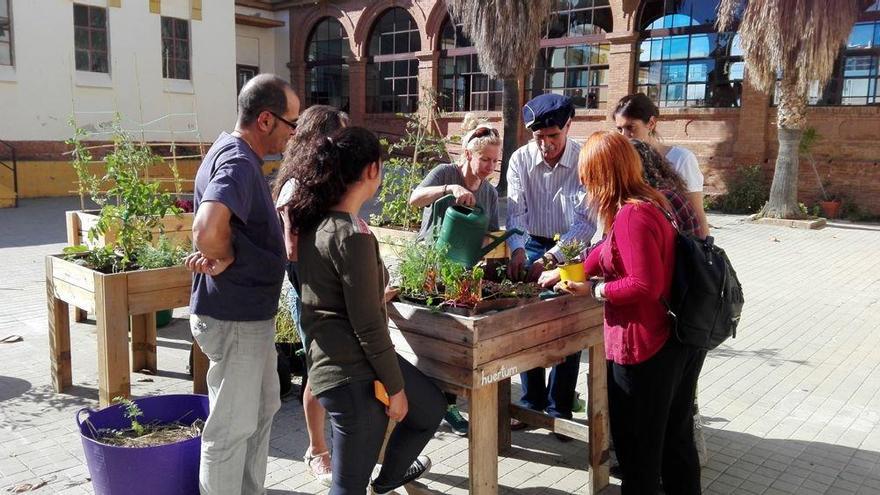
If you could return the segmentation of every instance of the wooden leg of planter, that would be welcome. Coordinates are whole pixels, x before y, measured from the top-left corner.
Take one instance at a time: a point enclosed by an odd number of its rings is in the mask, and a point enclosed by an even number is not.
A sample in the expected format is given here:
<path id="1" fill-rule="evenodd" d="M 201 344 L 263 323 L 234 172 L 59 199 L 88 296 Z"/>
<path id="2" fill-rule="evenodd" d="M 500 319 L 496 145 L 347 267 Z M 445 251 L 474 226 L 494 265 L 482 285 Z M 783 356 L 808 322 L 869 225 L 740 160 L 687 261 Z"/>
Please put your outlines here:
<path id="1" fill-rule="evenodd" d="M 97 275 L 95 281 L 97 334 L 99 402 L 102 407 L 110 404 L 115 397 L 130 397 L 130 382 L 128 334 L 129 326 L 127 280 L 122 276 L 105 276 Z"/>
<path id="2" fill-rule="evenodd" d="M 591 483 L 591 493 L 596 494 L 609 484 L 610 455 L 609 450 L 609 425 L 607 397 L 607 373 L 604 344 L 600 343 L 589 348 L 588 404 L 589 426 L 589 436 Z"/>
<path id="3" fill-rule="evenodd" d="M 74 321 L 78 323 L 79 323 L 83 322 L 87 320 L 87 312 L 84 310 L 77 308 L 73 307 L 73 313 Z"/>
<path id="4" fill-rule="evenodd" d="M 147 370 L 154 374 L 157 372 L 156 342 L 157 338 L 155 312 L 144 314 L 131 316 L 131 372 L 137 372 L 143 370 Z"/>
<path id="5" fill-rule="evenodd" d="M 498 381 L 498 447 L 499 451 L 503 451 L 509 449 L 511 445 L 510 414 L 511 392 L 510 378 Z"/>
<path id="6" fill-rule="evenodd" d="M 208 394 L 208 389 L 206 379 L 208 368 L 210 363 L 208 358 L 201 350 L 198 344 L 194 340 L 192 344 L 193 365 L 192 363 L 193 383 L 193 393 L 198 394 Z"/>
<path id="7" fill-rule="evenodd" d="M 498 382 L 471 391 L 470 404 L 469 455 L 469 479 L 471 495 L 494 495 L 498 493 L 498 395 Z"/>
<path id="8" fill-rule="evenodd" d="M 67 303 L 55 297 L 51 261 L 47 259 L 46 268 L 46 284 L 47 292 L 50 358 L 53 387 L 56 393 L 62 392 L 72 384 L 69 317 L 69 308 Z"/>

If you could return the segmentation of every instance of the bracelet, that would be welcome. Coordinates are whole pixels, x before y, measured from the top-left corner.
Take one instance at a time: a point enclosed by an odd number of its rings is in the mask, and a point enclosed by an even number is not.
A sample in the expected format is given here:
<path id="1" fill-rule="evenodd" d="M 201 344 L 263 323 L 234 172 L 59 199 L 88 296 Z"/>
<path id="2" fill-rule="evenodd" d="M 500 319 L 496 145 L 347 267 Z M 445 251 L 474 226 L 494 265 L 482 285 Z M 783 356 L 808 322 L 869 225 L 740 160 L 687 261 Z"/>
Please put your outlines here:
<path id="1" fill-rule="evenodd" d="M 594 281 L 592 283 L 591 292 L 594 298 L 595 299 L 600 302 L 605 302 L 606 298 L 602 294 L 602 290 L 604 287 L 604 282 Z"/>

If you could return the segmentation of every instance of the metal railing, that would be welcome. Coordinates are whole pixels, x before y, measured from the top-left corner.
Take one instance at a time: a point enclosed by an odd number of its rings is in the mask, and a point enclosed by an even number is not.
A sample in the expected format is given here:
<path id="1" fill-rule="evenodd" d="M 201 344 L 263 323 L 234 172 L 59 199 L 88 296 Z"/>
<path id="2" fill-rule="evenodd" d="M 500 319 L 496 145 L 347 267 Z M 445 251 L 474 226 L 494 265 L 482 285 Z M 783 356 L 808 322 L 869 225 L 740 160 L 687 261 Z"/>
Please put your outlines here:
<path id="1" fill-rule="evenodd" d="M 13 187 L 13 206 L 18 207 L 18 185 L 17 166 L 16 151 L 14 147 L 8 143 L 0 139 L 0 145 L 2 145 L 9 149 L 11 153 L 11 165 L 3 160 L 0 160 L 0 166 L 4 167 L 12 173 Z"/>

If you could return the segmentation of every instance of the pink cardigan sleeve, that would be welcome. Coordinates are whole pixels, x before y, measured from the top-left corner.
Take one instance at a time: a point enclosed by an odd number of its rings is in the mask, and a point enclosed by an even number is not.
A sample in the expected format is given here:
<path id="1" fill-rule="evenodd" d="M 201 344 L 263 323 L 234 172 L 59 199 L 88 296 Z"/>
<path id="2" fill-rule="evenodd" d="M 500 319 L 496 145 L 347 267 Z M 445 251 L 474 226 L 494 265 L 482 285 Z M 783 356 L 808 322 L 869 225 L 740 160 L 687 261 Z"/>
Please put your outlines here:
<path id="1" fill-rule="evenodd" d="M 605 241 L 605 238 L 591 248 L 584 264 L 584 270 L 587 278 L 595 276 L 602 276 L 600 265 L 599 267 L 600 252 Z"/>
<path id="2" fill-rule="evenodd" d="M 626 205 L 618 214 L 613 227 L 613 239 L 620 255 L 625 275 L 619 279 L 606 283 L 604 290 L 605 296 L 612 304 L 627 304 L 646 299 L 658 300 L 664 291 L 664 273 L 661 256 L 663 235 L 661 227 L 648 209 L 654 207 L 647 205 Z"/>

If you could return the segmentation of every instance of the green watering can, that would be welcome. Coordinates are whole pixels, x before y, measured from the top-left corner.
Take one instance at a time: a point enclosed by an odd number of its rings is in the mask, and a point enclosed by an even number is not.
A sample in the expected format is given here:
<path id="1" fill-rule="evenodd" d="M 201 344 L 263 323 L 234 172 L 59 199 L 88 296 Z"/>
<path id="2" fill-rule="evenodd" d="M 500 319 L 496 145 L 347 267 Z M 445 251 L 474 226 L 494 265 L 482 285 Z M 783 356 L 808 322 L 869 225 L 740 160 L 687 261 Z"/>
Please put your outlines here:
<path id="1" fill-rule="evenodd" d="M 489 217 L 479 205 L 473 208 L 455 204 L 455 197 L 450 194 L 436 200 L 432 206 L 432 224 L 436 239 L 435 242 L 438 247 L 446 246 L 448 258 L 469 268 L 475 265 L 488 253 L 511 236 L 517 234 L 524 234 L 520 229 L 512 229 L 497 237 L 488 233 Z M 487 236 L 493 239 L 490 244 L 483 246 L 483 241 Z"/>

